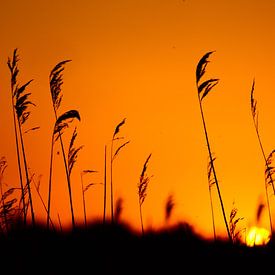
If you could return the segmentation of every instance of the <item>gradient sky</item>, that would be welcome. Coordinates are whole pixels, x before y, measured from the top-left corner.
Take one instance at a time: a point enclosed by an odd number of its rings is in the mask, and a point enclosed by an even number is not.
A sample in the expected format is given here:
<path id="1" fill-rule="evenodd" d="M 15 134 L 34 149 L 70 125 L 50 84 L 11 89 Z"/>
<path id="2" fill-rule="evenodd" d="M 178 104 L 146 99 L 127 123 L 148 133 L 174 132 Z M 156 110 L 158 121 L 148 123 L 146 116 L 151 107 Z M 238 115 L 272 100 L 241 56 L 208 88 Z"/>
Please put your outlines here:
<path id="1" fill-rule="evenodd" d="M 212 150 L 216 157 L 215 165 L 226 212 L 228 218 L 233 205 L 238 208 L 238 216 L 244 218 L 238 228 L 248 228 L 256 223 L 256 212 L 259 202 L 265 202 L 264 162 L 254 128 L 250 108 L 250 93 L 252 82 L 255 77 L 255 97 L 258 101 L 259 119 L 259 128 L 266 154 L 275 148 L 274 104 L 275 100 L 274 82 L 275 2 L 271 0 L 256 1 L 240 0 L 137 0 L 97 1 L 80 0 L 52 1 L 17 0 L 0 3 L 0 109 L 2 113 L 0 123 L 1 138 L 0 155 L 7 157 L 8 165 L 4 180 L 10 186 L 19 186 L 11 109 L 7 58 L 12 56 L 13 49 L 18 47 L 20 72 L 18 79 L 21 84 L 34 78 L 30 86 L 31 99 L 36 104 L 25 127 L 41 126 L 39 130 L 25 135 L 28 162 L 32 172 L 41 177 L 41 194 L 46 202 L 49 172 L 50 141 L 54 120 L 49 87 L 49 72 L 61 60 L 71 59 L 64 71 L 63 99 L 59 113 L 75 108 L 79 110 L 82 120 L 77 124 L 78 134 L 75 145 L 84 145 L 73 170 L 72 180 L 74 205 L 78 223 L 83 222 L 80 173 L 84 169 L 99 170 L 98 174 L 84 176 L 85 184 L 103 181 L 104 155 L 104 146 L 109 146 L 115 126 L 125 117 L 126 121 L 120 132 L 129 142 L 114 163 L 114 181 L 115 199 L 123 198 L 122 219 L 140 229 L 137 190 L 137 185 L 143 164 L 148 155 L 152 153 L 148 168 L 148 175 L 152 175 L 143 209 L 145 228 L 165 226 L 164 213 L 165 201 L 170 194 L 174 195 L 175 206 L 171 222 L 186 221 L 193 225 L 196 231 L 210 237 L 213 233 L 207 175 L 208 154 L 199 109 L 195 80 L 195 71 L 198 60 L 208 51 L 216 51 L 211 55 L 206 77 L 220 78 L 219 83 L 203 102 Z M 53 219 L 57 222 L 57 212 L 64 224 L 70 223 L 70 214 L 68 194 L 59 146 L 56 146 L 53 191 Z M 103 187 L 97 184 L 86 192 L 88 218 L 103 217 Z M 219 235 L 226 234 L 216 190 L 212 188 L 216 225 Z M 35 212 L 42 220 L 46 215 L 40 200 L 34 190 Z M 268 215 L 265 209 L 260 226 L 269 228 Z M 63 135 L 68 144 L 73 127 Z M 274 207 L 274 198 L 270 191 L 271 208 Z"/>

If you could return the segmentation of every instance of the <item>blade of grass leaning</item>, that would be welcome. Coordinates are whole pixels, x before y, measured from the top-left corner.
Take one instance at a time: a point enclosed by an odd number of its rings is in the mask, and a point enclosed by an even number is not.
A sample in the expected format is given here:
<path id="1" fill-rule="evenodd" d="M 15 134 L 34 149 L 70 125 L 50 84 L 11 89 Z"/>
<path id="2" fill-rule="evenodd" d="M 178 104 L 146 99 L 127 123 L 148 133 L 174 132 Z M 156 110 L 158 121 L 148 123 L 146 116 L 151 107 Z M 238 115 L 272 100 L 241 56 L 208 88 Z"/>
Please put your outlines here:
<path id="1" fill-rule="evenodd" d="M 201 82 L 201 80 L 204 75 L 206 71 L 207 64 L 209 63 L 209 59 L 210 55 L 215 51 L 210 51 L 205 54 L 199 61 L 196 68 L 196 85 L 198 93 L 198 98 L 203 127 L 206 140 L 208 152 L 212 168 L 213 174 L 217 188 L 220 203 L 224 221 L 226 228 L 227 234 L 230 241 L 231 243 L 232 241 L 231 235 L 230 233 L 228 223 L 226 217 L 224 206 L 218 181 L 217 178 L 211 149 L 206 124 L 202 104 L 203 99 L 212 91 L 213 87 L 217 85 L 219 80 L 215 78 L 209 79 L 203 82 Z"/>
<path id="2" fill-rule="evenodd" d="M 267 187 L 270 185 L 271 186 L 273 190 L 273 194 L 275 194 L 274 183 L 272 175 L 272 168 L 269 166 L 271 165 L 272 151 L 268 158 L 266 156 L 263 146 L 259 131 L 259 115 L 257 107 L 257 102 L 254 97 L 255 85 L 255 79 L 253 79 L 250 95 L 251 111 L 253 122 L 257 137 L 261 152 L 264 159 L 265 165 L 265 190 L 268 209 L 269 217 L 270 228 L 271 232 L 273 232 L 273 228 L 272 221 L 270 205 Z"/>
<path id="3" fill-rule="evenodd" d="M 19 144 L 17 127 L 16 122 L 16 115 L 14 105 L 15 107 L 15 97 L 14 99 L 15 88 L 17 84 L 17 76 L 19 72 L 18 68 L 17 63 L 19 60 L 17 52 L 17 49 L 14 49 L 12 59 L 8 58 L 8 60 L 7 64 L 9 68 L 11 75 L 11 101 L 13 117 L 13 123 L 15 139 L 16 149 L 17 160 L 17 164 L 19 176 L 21 192 L 22 207 L 23 211 L 22 210 L 23 216 L 23 223 L 25 227 L 26 225 L 26 215 L 27 217 L 26 211 L 26 207 L 24 189 L 23 179 L 21 163 L 20 159 Z"/>

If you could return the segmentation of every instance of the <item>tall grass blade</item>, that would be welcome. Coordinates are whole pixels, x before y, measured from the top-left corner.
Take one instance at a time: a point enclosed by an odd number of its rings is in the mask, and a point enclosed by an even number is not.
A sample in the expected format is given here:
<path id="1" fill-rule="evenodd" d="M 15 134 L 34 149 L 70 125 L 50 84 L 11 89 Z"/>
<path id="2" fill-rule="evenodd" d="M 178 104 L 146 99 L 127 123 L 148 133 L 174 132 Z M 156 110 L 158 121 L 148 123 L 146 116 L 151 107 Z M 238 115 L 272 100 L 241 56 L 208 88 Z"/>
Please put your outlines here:
<path id="1" fill-rule="evenodd" d="M 22 172 L 20 156 L 19 145 L 18 134 L 16 120 L 16 114 L 14 106 L 15 106 L 15 99 L 14 95 L 15 91 L 15 88 L 17 84 L 17 76 L 19 72 L 18 68 L 17 63 L 19 60 L 17 52 L 17 49 L 14 49 L 12 59 L 8 58 L 8 60 L 7 64 L 9 68 L 11 76 L 11 101 L 13 116 L 13 123 L 15 138 L 17 161 L 18 170 L 20 182 L 21 193 L 21 197 L 23 213 L 23 221 L 24 227 L 26 224 L 26 215 L 27 217 L 25 198 L 23 179 Z"/>
<path id="2" fill-rule="evenodd" d="M 214 162 L 211 150 L 210 145 L 208 134 L 206 126 L 206 123 L 202 106 L 202 100 L 212 89 L 218 82 L 217 78 L 207 80 L 202 83 L 201 84 L 201 79 L 204 74 L 205 74 L 207 65 L 209 62 L 209 58 L 213 51 L 209 52 L 207 52 L 199 61 L 196 68 L 196 85 L 197 87 L 199 104 L 201 116 L 206 140 L 208 152 L 210 160 L 214 178 L 217 188 L 219 198 L 222 212 L 229 240 L 232 242 L 231 234 L 230 233 L 228 223 L 226 217 L 225 211 L 221 194 L 219 184 L 217 178 L 215 169 Z"/>
<path id="3" fill-rule="evenodd" d="M 120 146 L 117 149 L 114 154 L 113 151 L 114 141 L 119 140 L 125 138 L 123 137 L 119 137 L 117 136 L 120 131 L 121 127 L 125 124 L 126 120 L 126 118 L 124 118 L 120 123 L 119 122 L 115 128 L 111 142 L 111 148 L 110 167 L 110 189 L 111 197 L 111 218 L 112 224 L 114 221 L 114 207 L 113 182 L 113 164 L 114 160 L 117 156 L 121 149 L 126 146 L 129 142 L 130 141 L 128 141 L 124 143 Z"/>
<path id="4" fill-rule="evenodd" d="M 270 228 L 271 232 L 273 232 L 273 228 L 272 221 L 271 212 L 268 193 L 267 186 L 271 186 L 273 190 L 273 194 L 275 194 L 274 182 L 272 177 L 273 171 L 273 167 L 269 166 L 271 165 L 273 152 L 272 151 L 268 157 L 266 157 L 259 131 L 258 111 L 257 106 L 257 101 L 254 97 L 255 85 L 255 79 L 253 79 L 250 95 L 251 110 L 254 126 L 259 144 L 263 158 L 264 158 L 265 166 L 265 190 L 268 209 L 269 217 Z"/>

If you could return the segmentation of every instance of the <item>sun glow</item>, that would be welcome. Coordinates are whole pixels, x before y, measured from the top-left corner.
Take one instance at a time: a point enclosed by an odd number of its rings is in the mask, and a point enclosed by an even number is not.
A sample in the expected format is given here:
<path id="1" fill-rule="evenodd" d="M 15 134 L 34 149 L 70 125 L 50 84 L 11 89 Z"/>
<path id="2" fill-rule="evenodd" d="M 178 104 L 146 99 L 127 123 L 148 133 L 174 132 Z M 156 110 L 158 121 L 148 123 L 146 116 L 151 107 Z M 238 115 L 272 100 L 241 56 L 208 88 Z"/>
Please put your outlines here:
<path id="1" fill-rule="evenodd" d="M 261 245 L 266 245 L 270 240 L 270 233 L 267 229 L 263 228 L 259 228 L 259 227 L 254 226 L 249 229 L 246 239 L 246 243 L 248 246 Z"/>

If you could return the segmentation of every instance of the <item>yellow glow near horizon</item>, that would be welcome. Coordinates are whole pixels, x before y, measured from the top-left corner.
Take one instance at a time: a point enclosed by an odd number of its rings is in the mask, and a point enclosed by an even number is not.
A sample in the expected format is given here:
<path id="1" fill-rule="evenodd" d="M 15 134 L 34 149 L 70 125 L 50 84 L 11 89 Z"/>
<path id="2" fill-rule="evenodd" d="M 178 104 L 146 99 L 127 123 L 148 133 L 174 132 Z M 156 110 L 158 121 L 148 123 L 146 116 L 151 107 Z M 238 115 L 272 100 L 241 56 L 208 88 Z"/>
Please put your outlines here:
<path id="1" fill-rule="evenodd" d="M 270 240 L 270 233 L 267 229 L 263 228 L 259 228 L 259 227 L 254 226 L 249 229 L 246 239 L 246 243 L 248 246 L 261 245 L 266 245 Z"/>

